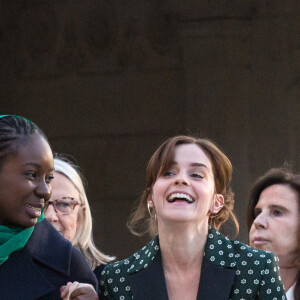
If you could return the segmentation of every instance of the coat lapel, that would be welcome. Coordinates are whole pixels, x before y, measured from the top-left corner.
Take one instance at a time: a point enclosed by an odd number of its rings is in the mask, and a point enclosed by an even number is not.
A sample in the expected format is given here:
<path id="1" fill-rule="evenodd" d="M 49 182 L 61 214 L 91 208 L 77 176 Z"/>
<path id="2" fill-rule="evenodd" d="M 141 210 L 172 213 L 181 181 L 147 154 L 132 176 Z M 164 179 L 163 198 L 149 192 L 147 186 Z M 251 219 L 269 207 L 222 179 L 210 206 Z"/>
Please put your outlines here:
<path id="1" fill-rule="evenodd" d="M 149 300 L 156 299 L 167 300 L 168 298 L 164 274 L 162 266 L 161 255 L 159 250 L 156 255 L 150 266 L 139 271 L 135 273 L 130 276 L 130 281 L 133 294 L 134 298 L 138 300 Z"/>
<path id="2" fill-rule="evenodd" d="M 72 248 L 71 243 L 64 239 L 60 233 L 45 219 L 40 223 L 37 224 L 33 233 L 31 237 L 26 246 L 28 249 L 32 257 L 37 261 L 55 271 L 66 276 L 70 275 L 71 249 Z M 43 243 L 40 241 L 43 240 Z"/>
<path id="3" fill-rule="evenodd" d="M 225 268 L 215 265 L 204 259 L 202 264 L 201 275 L 197 296 L 197 300 L 210 300 L 212 299 L 225 300 L 229 299 L 230 292 L 235 278 L 235 269 Z"/>

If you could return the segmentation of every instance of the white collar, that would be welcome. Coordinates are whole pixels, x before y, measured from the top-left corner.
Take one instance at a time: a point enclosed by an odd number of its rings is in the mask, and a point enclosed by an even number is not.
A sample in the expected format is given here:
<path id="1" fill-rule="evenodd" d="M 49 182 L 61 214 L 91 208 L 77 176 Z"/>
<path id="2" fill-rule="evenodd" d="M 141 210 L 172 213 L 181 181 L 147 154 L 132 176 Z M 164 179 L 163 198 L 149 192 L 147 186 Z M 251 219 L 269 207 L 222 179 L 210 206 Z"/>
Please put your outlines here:
<path id="1" fill-rule="evenodd" d="M 286 292 L 286 294 L 287 300 L 295 300 L 294 296 L 294 292 L 296 284 L 296 281 Z"/>

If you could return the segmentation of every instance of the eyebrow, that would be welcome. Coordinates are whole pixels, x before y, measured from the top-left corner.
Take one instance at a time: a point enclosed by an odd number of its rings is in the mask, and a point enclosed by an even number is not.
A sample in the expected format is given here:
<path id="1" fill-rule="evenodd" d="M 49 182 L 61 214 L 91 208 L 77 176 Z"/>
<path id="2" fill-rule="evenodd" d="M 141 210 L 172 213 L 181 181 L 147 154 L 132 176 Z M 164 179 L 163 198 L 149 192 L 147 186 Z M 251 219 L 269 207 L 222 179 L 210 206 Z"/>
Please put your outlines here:
<path id="1" fill-rule="evenodd" d="M 280 205 L 276 205 L 275 204 L 268 206 L 268 208 L 273 209 L 279 209 L 285 211 L 290 211 L 285 207 Z M 256 207 L 255 206 L 254 211 L 260 211 L 263 210 L 259 207 Z"/>
<path id="2" fill-rule="evenodd" d="M 207 170 L 207 166 L 205 164 L 201 163 L 191 163 L 190 165 L 194 167 L 205 167 Z"/>
<path id="3" fill-rule="evenodd" d="M 24 166 L 33 166 L 39 169 L 41 169 L 41 165 L 37 164 L 39 163 L 32 162 L 28 162 L 21 165 Z M 54 170 L 54 168 L 51 168 L 50 172 L 53 172 Z"/>
<path id="4" fill-rule="evenodd" d="M 33 166 L 37 168 L 41 168 L 42 167 L 38 164 L 33 162 L 28 162 L 21 165 L 24 166 Z"/>
<path id="5" fill-rule="evenodd" d="M 195 167 L 205 167 L 207 170 L 208 168 L 205 164 L 201 163 L 194 162 L 190 164 L 190 166 Z M 174 160 L 171 164 L 173 167 L 173 165 L 177 165 L 178 163 L 175 161 Z"/>
<path id="6" fill-rule="evenodd" d="M 279 209 L 284 211 L 288 211 L 289 210 L 285 207 L 280 205 L 271 205 L 270 208 L 275 209 Z"/>

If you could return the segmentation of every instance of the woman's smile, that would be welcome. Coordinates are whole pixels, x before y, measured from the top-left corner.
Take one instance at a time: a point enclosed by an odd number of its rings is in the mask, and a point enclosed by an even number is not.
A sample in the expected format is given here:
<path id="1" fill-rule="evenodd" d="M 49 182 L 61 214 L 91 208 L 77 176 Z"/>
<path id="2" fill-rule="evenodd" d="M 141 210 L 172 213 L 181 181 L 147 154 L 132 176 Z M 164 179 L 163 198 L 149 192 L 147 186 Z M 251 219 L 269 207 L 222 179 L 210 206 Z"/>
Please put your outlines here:
<path id="1" fill-rule="evenodd" d="M 174 160 L 170 168 L 158 177 L 153 187 L 152 194 L 152 201 L 158 217 L 158 222 L 163 221 L 163 222 L 176 220 L 201 222 L 208 219 L 208 213 L 213 202 L 215 191 L 215 186 L 211 163 L 205 152 L 198 146 L 194 144 L 185 144 L 176 146 L 174 153 Z"/>

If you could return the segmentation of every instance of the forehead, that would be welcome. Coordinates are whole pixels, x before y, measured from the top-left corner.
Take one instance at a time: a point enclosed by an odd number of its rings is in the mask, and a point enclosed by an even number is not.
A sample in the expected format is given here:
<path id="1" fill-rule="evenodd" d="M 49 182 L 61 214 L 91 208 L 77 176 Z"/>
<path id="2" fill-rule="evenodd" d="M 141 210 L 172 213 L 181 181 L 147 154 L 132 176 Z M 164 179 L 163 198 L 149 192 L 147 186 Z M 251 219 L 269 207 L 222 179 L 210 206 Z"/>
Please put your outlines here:
<path id="1" fill-rule="evenodd" d="M 79 193 L 74 184 L 64 175 L 58 172 L 54 172 L 54 178 L 51 182 L 52 190 L 52 198 L 67 197 L 71 197 L 79 199 Z"/>
<path id="2" fill-rule="evenodd" d="M 36 134 L 24 139 L 25 138 L 20 139 L 15 142 L 15 151 L 14 149 L 15 154 L 8 157 L 4 164 L 20 164 L 22 165 L 30 163 L 39 165 L 41 167 L 51 171 L 53 170 L 53 156 L 52 151 L 47 141 L 41 136 L 37 134 Z"/>
<path id="3" fill-rule="evenodd" d="M 287 208 L 293 210 L 299 211 L 299 201 L 297 192 L 292 188 L 288 185 L 284 184 L 275 184 L 268 187 L 262 191 L 258 200 L 256 207 L 259 207 L 263 205 L 279 205 Z"/>
<path id="4" fill-rule="evenodd" d="M 208 156 L 203 150 L 201 147 L 195 144 L 183 144 L 175 147 L 174 152 L 174 161 L 178 163 L 187 163 L 185 164 L 197 163 L 204 164 L 208 169 L 212 169 L 210 160 Z"/>

